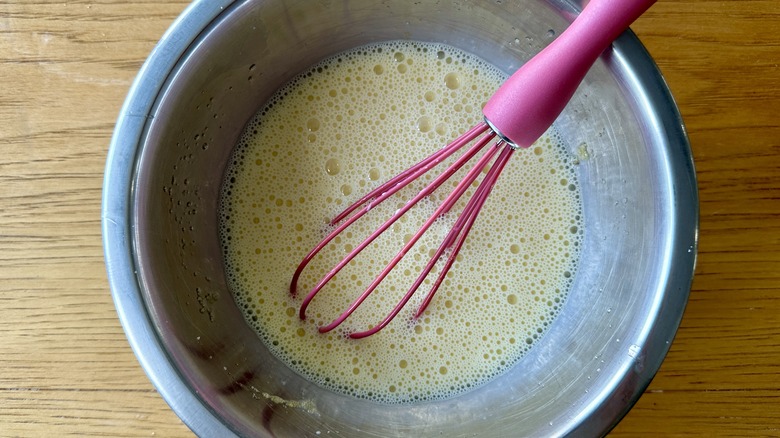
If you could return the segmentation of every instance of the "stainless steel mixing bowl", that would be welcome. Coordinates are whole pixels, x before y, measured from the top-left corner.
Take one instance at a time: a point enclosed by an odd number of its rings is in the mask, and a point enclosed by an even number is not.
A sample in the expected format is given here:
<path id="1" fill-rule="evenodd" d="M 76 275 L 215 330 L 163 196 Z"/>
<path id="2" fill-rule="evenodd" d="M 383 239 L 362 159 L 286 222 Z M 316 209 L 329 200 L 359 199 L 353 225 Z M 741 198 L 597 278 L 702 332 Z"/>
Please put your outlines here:
<path id="1" fill-rule="evenodd" d="M 442 42 L 465 49 L 511 73 L 565 27 L 580 5 L 562 0 L 471 1 L 467 0 L 204 0 L 193 3 L 164 36 L 141 71 L 120 114 L 107 161 L 102 214 L 106 262 L 117 311 L 137 357 L 160 393 L 187 425 L 200 436 L 519 436 L 602 435 L 612 428 L 634 404 L 660 366 L 681 319 L 691 283 L 697 243 L 698 200 L 691 153 L 678 111 L 655 65 L 632 33 L 624 34 L 594 67 L 556 125 L 574 154 L 586 150 L 579 165 L 586 227 L 582 259 L 567 304 L 542 341 L 510 371 L 479 389 L 450 400 L 410 405 L 382 405 L 328 392 L 302 378 L 273 357 L 247 325 L 226 286 L 217 227 L 218 195 L 225 165 L 244 124 L 279 86 L 323 57 L 373 41 L 407 39 Z"/>

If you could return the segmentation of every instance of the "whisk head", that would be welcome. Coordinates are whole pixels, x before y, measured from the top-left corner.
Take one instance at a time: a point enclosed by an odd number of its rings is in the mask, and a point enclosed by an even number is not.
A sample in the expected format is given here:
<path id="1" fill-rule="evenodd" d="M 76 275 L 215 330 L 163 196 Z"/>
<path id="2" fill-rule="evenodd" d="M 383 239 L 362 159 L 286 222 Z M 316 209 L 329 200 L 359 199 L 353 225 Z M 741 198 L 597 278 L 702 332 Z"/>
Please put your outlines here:
<path id="1" fill-rule="evenodd" d="M 489 147 L 433 213 L 369 285 L 347 308 L 344 312 L 328 324 L 319 327 L 320 333 L 326 333 L 338 327 L 366 300 L 437 219 L 450 211 L 487 166 L 491 166 L 428 263 L 403 297 L 388 315 L 380 322 L 367 330 L 349 333 L 350 338 L 360 339 L 375 334 L 388 325 L 404 307 L 423 283 L 439 260 L 449 254 L 436 280 L 415 313 L 415 318 L 419 317 L 427 308 L 451 267 L 489 194 L 516 147 L 499 136 L 486 122 L 481 122 L 446 146 L 372 190 L 332 219 L 330 224 L 336 227 L 307 254 L 297 268 L 291 280 L 290 291 L 293 296 L 297 295 L 298 282 L 303 271 L 316 255 L 347 228 L 375 207 L 463 148 L 468 149 L 415 196 L 401 207 L 384 223 L 355 247 L 320 280 L 303 299 L 298 316 L 305 320 L 308 306 L 318 293 L 346 266 L 377 238 L 419 202 L 430 195 L 489 145 L 493 143 L 495 147 Z"/>

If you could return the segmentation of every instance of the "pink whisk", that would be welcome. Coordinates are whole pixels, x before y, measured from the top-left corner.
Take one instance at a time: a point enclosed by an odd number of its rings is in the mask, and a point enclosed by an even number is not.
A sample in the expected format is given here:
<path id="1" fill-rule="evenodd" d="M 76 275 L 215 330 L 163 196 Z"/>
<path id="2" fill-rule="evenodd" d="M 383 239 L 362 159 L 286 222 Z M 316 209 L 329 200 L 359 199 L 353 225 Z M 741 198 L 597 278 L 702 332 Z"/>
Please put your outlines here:
<path id="1" fill-rule="evenodd" d="M 483 110 L 484 120 L 451 143 L 373 190 L 332 219 L 335 229 L 306 255 L 293 275 L 289 291 L 296 296 L 299 277 L 312 259 L 338 235 L 373 208 L 465 146 L 466 152 L 372 233 L 319 281 L 303 300 L 299 314 L 301 319 L 306 319 L 306 309 L 314 298 L 335 275 L 419 201 L 427 197 L 496 138 L 495 146 L 488 149 L 444 201 L 363 292 L 344 312 L 330 323 L 319 328 L 320 333 L 331 331 L 345 321 L 377 287 L 436 220 L 452 208 L 489 163 L 493 163 L 441 244 L 408 291 L 390 313 L 377 325 L 367 330 L 348 334 L 353 338 L 362 338 L 376 333 L 389 324 L 411 298 L 443 255 L 451 248 L 442 270 L 415 314 L 415 319 L 425 311 L 450 269 L 470 230 L 504 167 L 516 149 L 529 147 L 549 128 L 565 107 L 589 69 L 604 50 L 642 14 L 653 4 L 656 0 L 590 0 L 578 17 L 559 37 L 509 77 L 487 103 Z"/>

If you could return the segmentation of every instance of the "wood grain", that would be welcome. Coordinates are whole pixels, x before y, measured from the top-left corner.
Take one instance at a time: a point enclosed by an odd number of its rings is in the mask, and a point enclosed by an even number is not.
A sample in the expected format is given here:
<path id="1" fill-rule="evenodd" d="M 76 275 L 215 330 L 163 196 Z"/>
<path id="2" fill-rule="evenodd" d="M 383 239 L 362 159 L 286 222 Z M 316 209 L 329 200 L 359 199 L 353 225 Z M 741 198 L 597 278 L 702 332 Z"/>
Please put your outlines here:
<path id="1" fill-rule="evenodd" d="M 187 1 L 50 1 L 0 0 L 0 359 L 0 436 L 193 436 L 153 389 L 131 352 L 114 312 L 103 265 L 99 218 L 103 165 L 115 118 L 138 68 L 170 23 L 187 6 Z M 775 0 L 661 0 L 634 27 L 664 74 L 680 106 L 694 150 L 701 197 L 701 223 L 699 257 L 692 294 L 680 330 L 669 355 L 649 389 L 612 435 L 780 436 L 780 116 L 780 8 Z"/>
<path id="2" fill-rule="evenodd" d="M 100 231 L 100 202 L 103 166 L 114 123 L 130 84 L 147 54 L 187 2 L 114 2 L 0 2 L 0 218 L 0 436 L 192 436 L 154 390 L 130 350 L 111 302 L 103 261 Z"/>
<path id="3" fill-rule="evenodd" d="M 679 105 L 688 130 L 693 149 L 700 192 L 700 240 L 695 282 L 682 324 L 666 361 L 648 390 L 612 435 L 633 436 L 650 434 L 720 436 L 780 436 L 780 222 L 780 36 L 780 9 L 775 1 L 660 1 L 634 28 L 660 66 Z"/>

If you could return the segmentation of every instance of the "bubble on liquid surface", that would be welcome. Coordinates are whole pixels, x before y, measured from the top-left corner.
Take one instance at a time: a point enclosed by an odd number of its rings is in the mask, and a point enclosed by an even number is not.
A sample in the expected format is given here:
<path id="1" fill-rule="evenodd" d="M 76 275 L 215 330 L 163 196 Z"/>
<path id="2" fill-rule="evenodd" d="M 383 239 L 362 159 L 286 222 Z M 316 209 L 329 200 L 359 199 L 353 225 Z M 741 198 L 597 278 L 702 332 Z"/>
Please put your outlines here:
<path id="1" fill-rule="evenodd" d="M 452 72 L 445 75 L 444 80 L 447 88 L 451 90 L 455 90 L 461 87 L 461 76 L 457 73 Z"/>
<path id="2" fill-rule="evenodd" d="M 412 316 L 440 271 L 441 264 L 395 320 L 379 334 L 359 341 L 345 339 L 346 332 L 365 329 L 382 320 L 406 291 L 436 249 L 473 191 L 473 187 L 450 213 L 438 220 L 342 328 L 323 335 L 316 328 L 336 317 L 368 285 L 453 188 L 464 172 L 458 173 L 395 224 L 336 276 L 312 302 L 304 321 L 297 314 L 303 296 L 336 263 L 429 182 L 430 178 L 406 188 L 335 238 L 303 272 L 295 298 L 288 291 L 290 277 L 305 254 L 334 228 L 327 223 L 335 214 L 386 179 L 422 159 L 483 119 L 479 108 L 503 81 L 506 75 L 476 57 L 448 46 L 405 41 L 362 47 L 328 59 L 304 72 L 276 94 L 248 125 L 236 147 L 223 183 L 219 219 L 228 283 L 247 320 L 274 354 L 296 371 L 316 383 L 337 392 L 385 403 L 406 403 L 447 398 L 478 387 L 514 365 L 539 341 L 564 304 L 577 267 L 577 259 L 584 228 L 577 176 L 554 129 L 531 149 L 517 151 L 509 162 L 430 307 L 417 321 Z"/>
<path id="3" fill-rule="evenodd" d="M 316 118 L 311 118 L 307 121 L 306 125 L 307 129 L 312 132 L 318 131 L 320 127 L 320 121 Z"/>
<path id="4" fill-rule="evenodd" d="M 334 158 L 330 158 L 325 163 L 325 169 L 327 174 L 333 176 L 338 175 L 341 170 L 341 164 L 339 160 Z"/>
<path id="5" fill-rule="evenodd" d="M 417 122 L 417 126 L 420 132 L 425 133 L 431 131 L 433 128 L 433 123 L 431 119 L 428 117 L 424 116 L 419 118 Z"/>

